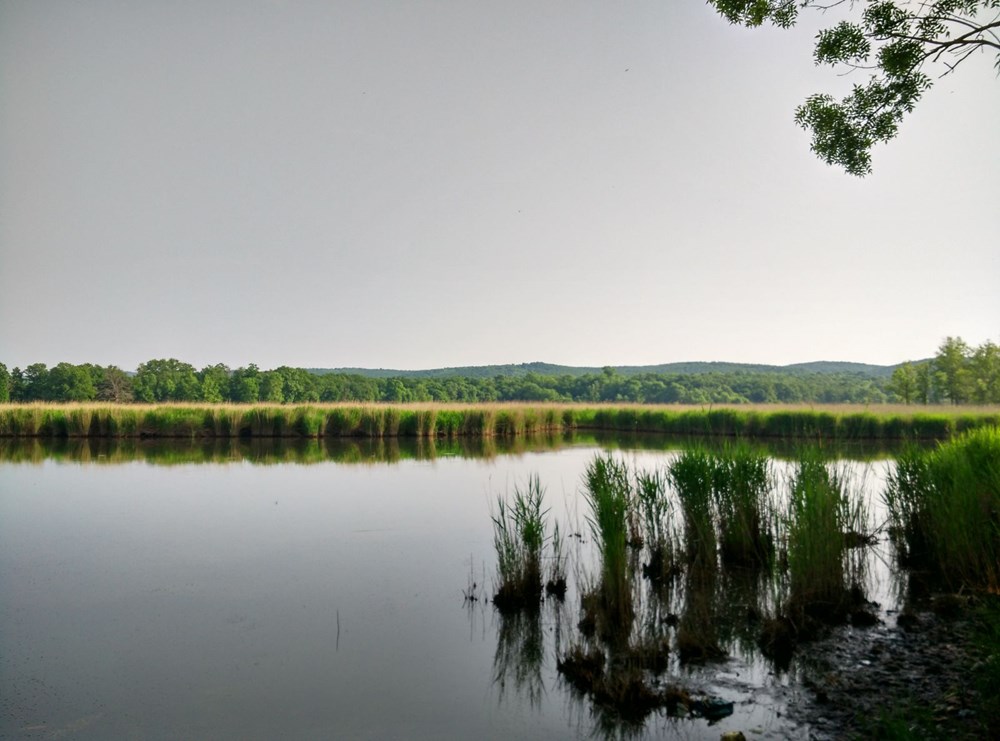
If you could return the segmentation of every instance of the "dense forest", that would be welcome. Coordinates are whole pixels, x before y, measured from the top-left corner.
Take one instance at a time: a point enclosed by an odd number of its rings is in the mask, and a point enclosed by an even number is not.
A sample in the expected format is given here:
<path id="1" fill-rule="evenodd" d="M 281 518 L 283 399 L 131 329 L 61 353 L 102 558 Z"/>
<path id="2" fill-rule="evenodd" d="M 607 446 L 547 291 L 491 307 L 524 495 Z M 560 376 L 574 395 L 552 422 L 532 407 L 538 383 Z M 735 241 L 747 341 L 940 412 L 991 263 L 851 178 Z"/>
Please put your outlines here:
<path id="1" fill-rule="evenodd" d="M 990 341 L 973 348 L 959 338 L 948 337 L 933 358 L 888 368 L 845 363 L 805 364 L 784 367 L 702 363 L 678 365 L 684 370 L 628 368 L 577 369 L 539 364 L 524 366 L 494 366 L 491 375 L 478 368 L 396 373 L 355 369 L 347 371 L 281 367 L 263 371 L 253 364 L 235 369 L 219 364 L 200 369 L 176 359 L 154 359 L 140 365 L 133 374 L 114 366 L 60 363 L 50 369 L 42 362 L 10 370 L 0 362 L 0 401 L 216 402 L 416 402 L 560 401 L 707 404 L 776 403 L 1000 403 L 1000 347 Z M 536 369 L 558 369 L 564 372 L 538 373 Z"/>

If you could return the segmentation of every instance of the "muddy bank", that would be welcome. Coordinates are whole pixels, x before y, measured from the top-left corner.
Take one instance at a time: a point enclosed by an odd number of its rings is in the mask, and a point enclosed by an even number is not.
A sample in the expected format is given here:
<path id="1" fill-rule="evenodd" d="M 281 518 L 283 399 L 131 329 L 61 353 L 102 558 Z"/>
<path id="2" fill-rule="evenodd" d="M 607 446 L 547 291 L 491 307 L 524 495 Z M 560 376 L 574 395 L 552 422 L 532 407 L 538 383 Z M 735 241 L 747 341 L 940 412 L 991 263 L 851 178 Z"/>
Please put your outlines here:
<path id="1" fill-rule="evenodd" d="M 842 627 L 804 649 L 798 662 L 802 684 L 808 691 L 787 709 L 793 719 L 809 729 L 809 737 L 818 741 L 875 737 L 887 722 L 912 729 L 916 737 L 950 739 L 987 739 L 986 718 L 979 717 L 980 700 L 971 680 L 976 664 L 984 659 L 972 640 L 971 616 L 967 610 L 957 616 L 941 616 L 927 606 L 923 609 L 884 615 L 884 622 L 869 628 Z"/>

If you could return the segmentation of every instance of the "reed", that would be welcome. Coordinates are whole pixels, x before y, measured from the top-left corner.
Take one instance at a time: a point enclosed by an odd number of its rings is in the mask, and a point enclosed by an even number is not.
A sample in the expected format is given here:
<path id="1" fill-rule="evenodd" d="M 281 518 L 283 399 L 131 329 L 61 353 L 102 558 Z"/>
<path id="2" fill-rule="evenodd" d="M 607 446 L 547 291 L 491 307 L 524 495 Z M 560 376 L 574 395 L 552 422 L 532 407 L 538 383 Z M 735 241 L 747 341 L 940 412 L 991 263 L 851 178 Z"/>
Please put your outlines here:
<path id="1" fill-rule="evenodd" d="M 494 535 L 494 547 L 497 557 L 497 576 L 498 586 L 494 596 L 494 605 L 502 612 L 510 612 L 522 609 L 537 609 L 542 595 L 542 580 L 541 559 L 545 533 L 545 513 L 542 509 L 544 490 L 537 475 L 530 476 L 525 489 L 515 486 L 512 499 L 509 503 L 502 495 L 497 498 L 497 511 L 492 516 Z"/>
<path id="2" fill-rule="evenodd" d="M 683 514 L 686 558 L 688 562 L 700 568 L 715 567 L 717 546 L 713 507 L 713 487 L 715 460 L 712 454 L 700 447 L 684 451 L 669 464 L 668 475 L 678 497 Z"/>
<path id="3" fill-rule="evenodd" d="M 675 573 L 675 541 L 671 520 L 672 508 L 668 493 L 668 483 L 666 474 L 661 471 L 635 471 L 635 496 L 642 523 L 645 543 L 649 559 L 643 568 L 643 575 L 655 583 L 662 583 Z"/>
<path id="4" fill-rule="evenodd" d="M 633 504 L 631 484 L 627 465 L 609 454 L 595 457 L 588 465 L 584 474 L 584 495 L 592 511 L 587 519 L 593 538 L 597 545 L 601 562 L 601 572 L 595 600 L 602 633 L 608 636 L 628 635 L 634 615 L 632 600 L 632 582 L 628 554 L 628 530 Z"/>
<path id="5" fill-rule="evenodd" d="M 845 554 L 847 533 L 857 533 L 866 531 L 866 511 L 859 496 L 850 496 L 844 474 L 831 470 L 816 453 L 804 455 L 797 464 L 792 478 L 786 516 L 787 550 L 790 591 L 787 608 L 792 618 L 802 613 L 829 622 L 839 622 L 846 618 L 852 602 L 850 586 L 859 584 L 859 574 L 851 574 L 846 567 L 849 560 Z"/>
<path id="6" fill-rule="evenodd" d="M 712 491 L 718 518 L 721 557 L 724 565 L 758 567 L 767 564 L 773 556 L 773 511 L 771 504 L 773 497 L 773 478 L 768 457 L 743 444 L 724 451 L 715 458 L 712 475 Z"/>
<path id="7" fill-rule="evenodd" d="M 841 440 L 943 440 L 969 429 L 1000 424 L 997 407 L 918 408 L 897 406 L 861 407 L 834 405 L 808 407 L 756 405 L 705 407 L 625 404 L 590 406 L 552 403 L 422 404 L 397 405 L 356 403 L 295 405 L 266 404 L 244 405 L 186 403 L 117 405 L 96 403 L 34 404 L 0 404 L 0 436 L 158 436 L 169 437 L 254 435 L 256 426 L 264 436 L 430 436 L 518 436 L 545 431 L 585 430 L 749 438 L 832 441 Z"/>
<path id="8" fill-rule="evenodd" d="M 901 557 L 908 563 L 932 570 L 952 588 L 968 587 L 996 591 L 1000 588 L 1000 427 L 972 430 L 930 451 L 911 449 L 899 458 L 894 472 L 890 475 L 884 495 Z"/>

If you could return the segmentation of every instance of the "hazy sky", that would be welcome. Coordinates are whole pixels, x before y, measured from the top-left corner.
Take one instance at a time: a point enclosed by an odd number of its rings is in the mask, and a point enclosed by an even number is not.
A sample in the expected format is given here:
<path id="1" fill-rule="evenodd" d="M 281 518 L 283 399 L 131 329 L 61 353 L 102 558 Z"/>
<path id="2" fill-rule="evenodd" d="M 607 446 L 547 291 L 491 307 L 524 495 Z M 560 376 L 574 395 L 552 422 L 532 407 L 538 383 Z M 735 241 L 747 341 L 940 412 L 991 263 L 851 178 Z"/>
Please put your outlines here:
<path id="1" fill-rule="evenodd" d="M 0 363 L 96 362 L 131 369 L 148 358 L 175 357 L 192 363 L 419 368 L 542 360 L 572 365 L 643 364 L 690 360 L 784 363 L 828 359 L 888 364 L 930 355 L 947 334 L 975 343 L 1000 340 L 1000 84 L 990 56 L 977 55 L 930 91 L 894 142 L 876 149 L 873 175 L 861 180 L 818 162 L 793 120 L 794 109 L 809 93 L 842 91 L 865 76 L 840 76 L 811 62 L 815 17 L 791 31 L 731 27 L 701 0 L 555 1 L 304 0 L 158 1 L 0 0 Z"/>

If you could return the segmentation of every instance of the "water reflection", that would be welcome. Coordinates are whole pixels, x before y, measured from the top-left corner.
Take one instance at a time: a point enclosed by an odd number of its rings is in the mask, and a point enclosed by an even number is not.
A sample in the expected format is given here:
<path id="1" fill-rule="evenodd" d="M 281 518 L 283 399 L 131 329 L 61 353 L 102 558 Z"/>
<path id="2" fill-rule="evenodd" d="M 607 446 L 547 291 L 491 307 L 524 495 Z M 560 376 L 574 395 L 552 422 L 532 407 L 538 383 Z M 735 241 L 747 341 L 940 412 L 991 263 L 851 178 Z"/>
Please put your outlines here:
<path id="1" fill-rule="evenodd" d="M 606 450 L 664 452 L 698 447 L 710 450 L 723 450 L 733 444 L 730 438 L 698 438 L 648 434 L 621 435 L 580 431 L 562 433 L 493 438 L 471 437 L 429 438 L 388 437 L 384 438 L 194 438 L 190 439 L 92 438 L 0 438 L 0 462 L 35 463 L 51 460 L 79 463 L 116 464 L 139 460 L 158 465 L 206 463 L 248 462 L 261 465 L 288 463 L 309 464 L 326 462 L 368 464 L 456 457 L 490 459 L 498 456 L 561 450 L 567 447 L 598 446 Z M 829 459 L 874 460 L 890 457 L 900 449 L 898 444 L 882 443 L 833 443 L 820 447 L 817 452 Z M 748 441 L 750 447 L 778 460 L 794 460 L 801 448 L 800 442 L 775 440 Z"/>

